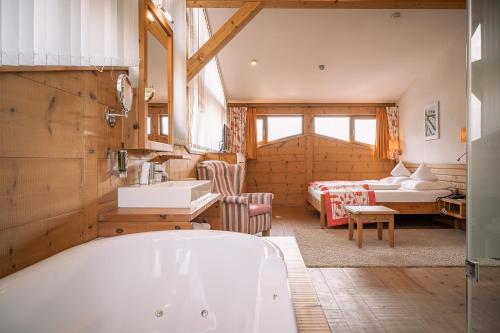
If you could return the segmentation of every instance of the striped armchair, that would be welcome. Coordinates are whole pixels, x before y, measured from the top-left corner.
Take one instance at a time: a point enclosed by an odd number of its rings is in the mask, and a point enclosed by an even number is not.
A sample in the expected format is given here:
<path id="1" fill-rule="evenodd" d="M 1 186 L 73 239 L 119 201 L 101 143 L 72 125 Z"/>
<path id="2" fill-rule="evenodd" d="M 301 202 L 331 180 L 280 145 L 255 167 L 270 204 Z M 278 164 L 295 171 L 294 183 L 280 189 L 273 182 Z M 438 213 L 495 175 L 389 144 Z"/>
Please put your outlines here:
<path id="1" fill-rule="evenodd" d="M 222 194 L 221 205 L 221 221 L 223 230 L 252 234 L 262 232 L 263 236 L 270 236 L 272 213 L 272 200 L 274 196 L 272 193 L 241 193 L 243 182 L 244 166 L 236 164 L 229 164 L 223 161 L 214 161 L 210 160 L 201 162 L 197 166 L 199 180 L 212 180 L 212 191 Z"/>

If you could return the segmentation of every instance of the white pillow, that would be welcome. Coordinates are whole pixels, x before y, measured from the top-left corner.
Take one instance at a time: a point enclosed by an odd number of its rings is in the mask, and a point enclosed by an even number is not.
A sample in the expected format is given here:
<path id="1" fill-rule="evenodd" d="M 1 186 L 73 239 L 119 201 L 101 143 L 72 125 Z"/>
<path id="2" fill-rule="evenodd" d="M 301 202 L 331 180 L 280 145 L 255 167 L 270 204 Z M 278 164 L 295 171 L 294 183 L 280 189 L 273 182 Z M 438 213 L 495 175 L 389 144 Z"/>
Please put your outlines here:
<path id="1" fill-rule="evenodd" d="M 430 169 L 423 163 L 422 163 L 413 174 L 411 174 L 410 178 L 414 180 L 429 181 L 435 181 L 438 179 L 436 175 L 434 175 Z"/>
<path id="2" fill-rule="evenodd" d="M 407 176 L 399 176 L 395 177 L 393 176 L 389 176 L 391 177 L 387 177 L 380 180 L 382 182 L 390 184 L 401 184 L 402 182 L 411 179 Z"/>
<path id="3" fill-rule="evenodd" d="M 451 184 L 445 182 L 437 181 L 427 181 L 411 180 L 407 180 L 402 183 L 401 186 L 402 189 L 413 190 L 419 190 L 423 191 L 428 190 L 443 190 L 448 189 L 452 187 Z"/>
<path id="4" fill-rule="evenodd" d="M 392 176 L 397 177 L 401 176 L 405 176 L 409 177 L 411 174 L 401 161 L 392 169 L 391 174 Z"/>

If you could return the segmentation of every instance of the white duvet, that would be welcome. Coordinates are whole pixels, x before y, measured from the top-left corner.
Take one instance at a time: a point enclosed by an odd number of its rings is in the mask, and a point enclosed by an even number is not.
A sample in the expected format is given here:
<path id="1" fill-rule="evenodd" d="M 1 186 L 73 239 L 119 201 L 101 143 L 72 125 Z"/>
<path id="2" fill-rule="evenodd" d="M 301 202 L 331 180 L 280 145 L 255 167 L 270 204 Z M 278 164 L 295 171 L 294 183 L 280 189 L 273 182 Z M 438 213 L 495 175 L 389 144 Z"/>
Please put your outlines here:
<path id="1" fill-rule="evenodd" d="M 359 181 L 323 181 L 317 182 L 324 186 L 329 187 L 327 188 L 338 186 L 357 186 L 368 185 L 370 190 L 395 190 L 400 188 L 400 184 L 396 184 L 390 183 L 380 180 L 363 180 Z"/>

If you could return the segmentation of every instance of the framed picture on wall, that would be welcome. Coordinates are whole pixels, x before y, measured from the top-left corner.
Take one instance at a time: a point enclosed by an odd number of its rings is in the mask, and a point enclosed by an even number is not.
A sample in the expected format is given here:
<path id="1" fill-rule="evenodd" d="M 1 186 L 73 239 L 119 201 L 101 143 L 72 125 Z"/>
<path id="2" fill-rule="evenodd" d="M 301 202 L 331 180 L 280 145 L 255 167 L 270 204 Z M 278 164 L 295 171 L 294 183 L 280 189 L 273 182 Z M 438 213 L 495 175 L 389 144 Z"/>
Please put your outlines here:
<path id="1" fill-rule="evenodd" d="M 425 107 L 424 111 L 425 119 L 425 140 L 432 140 L 439 139 L 440 132 L 439 131 L 439 101 L 429 105 Z"/>

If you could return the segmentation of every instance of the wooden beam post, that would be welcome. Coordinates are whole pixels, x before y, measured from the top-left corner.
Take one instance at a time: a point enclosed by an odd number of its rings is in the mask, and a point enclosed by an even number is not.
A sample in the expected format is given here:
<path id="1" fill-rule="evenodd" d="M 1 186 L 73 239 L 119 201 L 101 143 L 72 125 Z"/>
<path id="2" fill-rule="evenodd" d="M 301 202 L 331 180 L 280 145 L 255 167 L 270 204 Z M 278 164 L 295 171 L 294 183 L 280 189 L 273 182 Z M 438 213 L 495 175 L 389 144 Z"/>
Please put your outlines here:
<path id="1" fill-rule="evenodd" d="M 263 3 L 260 1 L 250 1 L 244 3 L 238 11 L 192 56 L 189 59 L 187 63 L 187 82 L 191 81 L 203 68 L 237 33 L 242 30 L 251 19 L 257 15 L 263 7 Z"/>
<path id="2" fill-rule="evenodd" d="M 347 9 L 466 9 L 466 0 L 262 0 L 263 4 L 265 8 L 338 8 Z M 238 8 L 248 2 L 248 0 L 187 0 L 187 8 Z"/>

